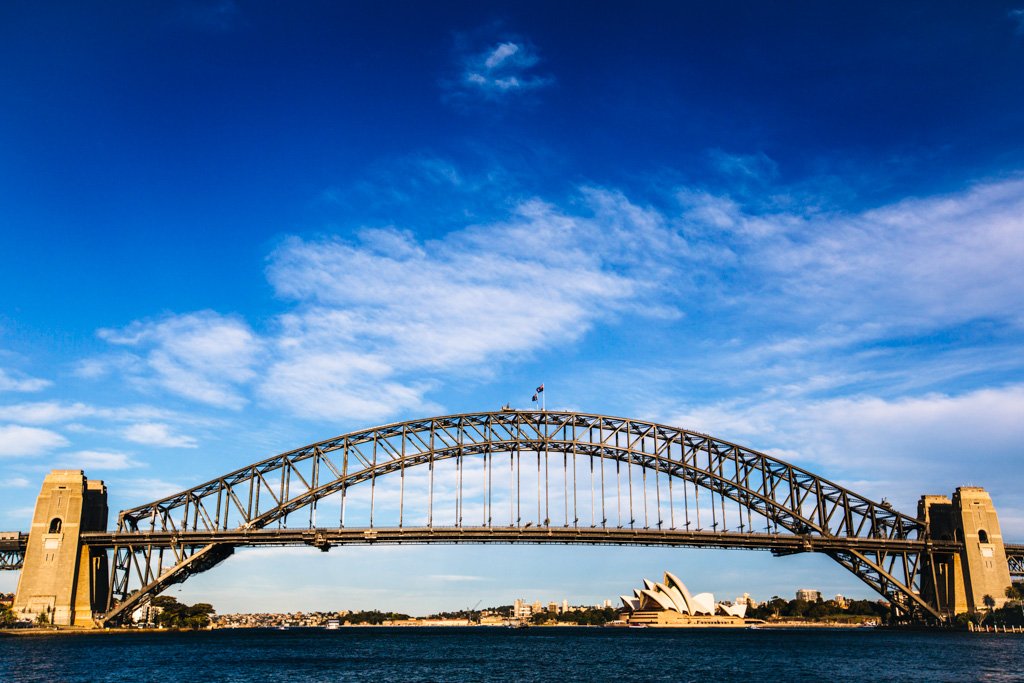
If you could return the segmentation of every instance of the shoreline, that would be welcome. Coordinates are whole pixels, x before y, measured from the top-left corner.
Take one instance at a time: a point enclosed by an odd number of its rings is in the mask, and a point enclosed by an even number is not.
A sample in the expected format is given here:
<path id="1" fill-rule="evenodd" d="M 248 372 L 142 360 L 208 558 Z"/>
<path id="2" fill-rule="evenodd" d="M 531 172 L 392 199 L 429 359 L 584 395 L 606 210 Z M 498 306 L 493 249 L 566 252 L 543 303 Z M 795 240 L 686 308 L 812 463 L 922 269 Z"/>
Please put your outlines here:
<path id="1" fill-rule="evenodd" d="M 472 624 L 446 625 L 434 624 L 412 625 L 357 624 L 342 626 L 338 629 L 328 629 L 321 627 L 291 627 L 284 629 L 272 626 L 192 629 L 177 629 L 109 628 L 105 629 L 73 628 L 24 628 L 0 629 L 0 637 L 51 636 L 105 634 L 198 633 L 217 631 L 293 631 L 297 632 L 339 630 L 366 628 L 371 629 L 386 628 L 399 629 L 422 628 L 455 629 L 509 629 L 505 626 Z M 797 630 L 828 629 L 861 630 L 888 629 L 884 627 L 863 626 L 858 624 L 790 622 L 766 622 L 757 624 L 729 626 L 700 625 L 654 626 L 646 627 L 659 630 L 721 630 L 725 631 L 748 630 Z M 564 624 L 530 625 L 528 629 L 563 629 L 567 628 L 621 630 L 637 630 L 622 626 Z"/>

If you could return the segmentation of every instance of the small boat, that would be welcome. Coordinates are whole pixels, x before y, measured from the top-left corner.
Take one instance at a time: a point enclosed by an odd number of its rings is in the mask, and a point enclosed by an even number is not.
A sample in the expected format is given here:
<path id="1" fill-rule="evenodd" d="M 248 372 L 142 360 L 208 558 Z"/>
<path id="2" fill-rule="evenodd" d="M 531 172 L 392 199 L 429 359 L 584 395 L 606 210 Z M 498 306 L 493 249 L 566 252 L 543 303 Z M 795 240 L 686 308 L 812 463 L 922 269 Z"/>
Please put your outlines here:
<path id="1" fill-rule="evenodd" d="M 628 628 L 633 629 L 644 629 L 648 628 L 648 624 L 630 624 L 629 623 Z"/>

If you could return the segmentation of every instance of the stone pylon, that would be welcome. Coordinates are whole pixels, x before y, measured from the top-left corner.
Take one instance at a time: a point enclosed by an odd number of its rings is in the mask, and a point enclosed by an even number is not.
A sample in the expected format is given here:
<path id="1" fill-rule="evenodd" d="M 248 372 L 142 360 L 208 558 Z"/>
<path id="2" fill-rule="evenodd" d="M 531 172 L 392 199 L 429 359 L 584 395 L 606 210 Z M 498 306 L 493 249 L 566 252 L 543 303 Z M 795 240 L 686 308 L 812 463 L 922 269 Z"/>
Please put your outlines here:
<path id="1" fill-rule="evenodd" d="M 1005 591 L 1011 584 L 1004 543 L 997 514 L 989 493 L 980 487 L 959 487 L 951 498 L 939 495 L 923 495 L 919 503 L 919 516 L 927 522 L 930 537 L 937 540 L 954 540 L 964 543 L 961 553 L 946 556 L 936 555 L 924 564 L 922 578 L 922 597 L 931 602 L 942 612 L 952 617 L 956 614 L 986 611 L 985 596 L 991 596 L 996 607 L 1002 607 L 1007 600 Z"/>
<path id="2" fill-rule="evenodd" d="M 91 549 L 80 542 L 81 532 L 106 530 L 108 513 L 105 484 L 101 481 L 89 481 L 81 470 L 55 470 L 46 476 L 37 501 L 13 608 L 19 618 L 37 619 L 42 613 L 48 623 L 67 626 L 94 627 L 93 613 L 106 609 L 108 583 L 107 555 L 103 550 Z"/>

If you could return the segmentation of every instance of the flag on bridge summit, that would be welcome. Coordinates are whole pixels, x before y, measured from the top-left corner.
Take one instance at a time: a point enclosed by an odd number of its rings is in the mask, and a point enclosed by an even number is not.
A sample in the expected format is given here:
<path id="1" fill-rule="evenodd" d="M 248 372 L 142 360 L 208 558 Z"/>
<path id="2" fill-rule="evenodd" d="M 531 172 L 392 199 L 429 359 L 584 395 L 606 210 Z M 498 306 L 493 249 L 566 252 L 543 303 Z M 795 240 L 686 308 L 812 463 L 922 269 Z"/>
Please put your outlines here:
<path id="1" fill-rule="evenodd" d="M 539 394 L 544 392 L 544 384 L 540 384 L 536 389 L 536 394 Z"/>
<path id="2" fill-rule="evenodd" d="M 532 401 L 537 403 L 538 399 L 538 394 L 536 393 L 534 393 L 532 397 Z"/>

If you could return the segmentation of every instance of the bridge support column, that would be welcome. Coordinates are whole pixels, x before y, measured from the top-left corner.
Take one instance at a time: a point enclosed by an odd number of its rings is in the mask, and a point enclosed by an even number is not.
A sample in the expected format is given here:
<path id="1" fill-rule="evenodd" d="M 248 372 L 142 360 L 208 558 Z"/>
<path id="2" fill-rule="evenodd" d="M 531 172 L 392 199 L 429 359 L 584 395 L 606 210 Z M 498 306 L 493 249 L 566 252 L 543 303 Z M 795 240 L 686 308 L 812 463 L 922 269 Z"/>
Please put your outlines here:
<path id="1" fill-rule="evenodd" d="M 106 604 L 107 582 L 107 557 L 104 551 L 91 549 L 80 542 L 80 532 L 107 530 L 107 513 L 106 489 L 102 481 L 88 481 L 81 470 L 55 470 L 46 476 L 37 501 L 13 608 L 18 617 L 34 619 L 44 613 L 48 622 L 56 625 L 94 627 L 93 612 L 103 610 Z"/>
<path id="2" fill-rule="evenodd" d="M 1011 583 L 1003 540 L 997 514 L 988 492 L 979 487 L 959 487 L 951 499 L 945 496 L 931 495 L 922 496 L 919 502 L 919 515 L 928 525 L 930 538 L 937 540 L 955 540 L 963 543 L 963 550 L 953 555 L 934 554 L 926 558 L 922 580 L 922 596 L 934 604 L 942 612 L 952 617 L 956 614 L 985 611 L 984 597 L 991 596 L 998 607 L 1006 603 L 1005 590 Z"/>

